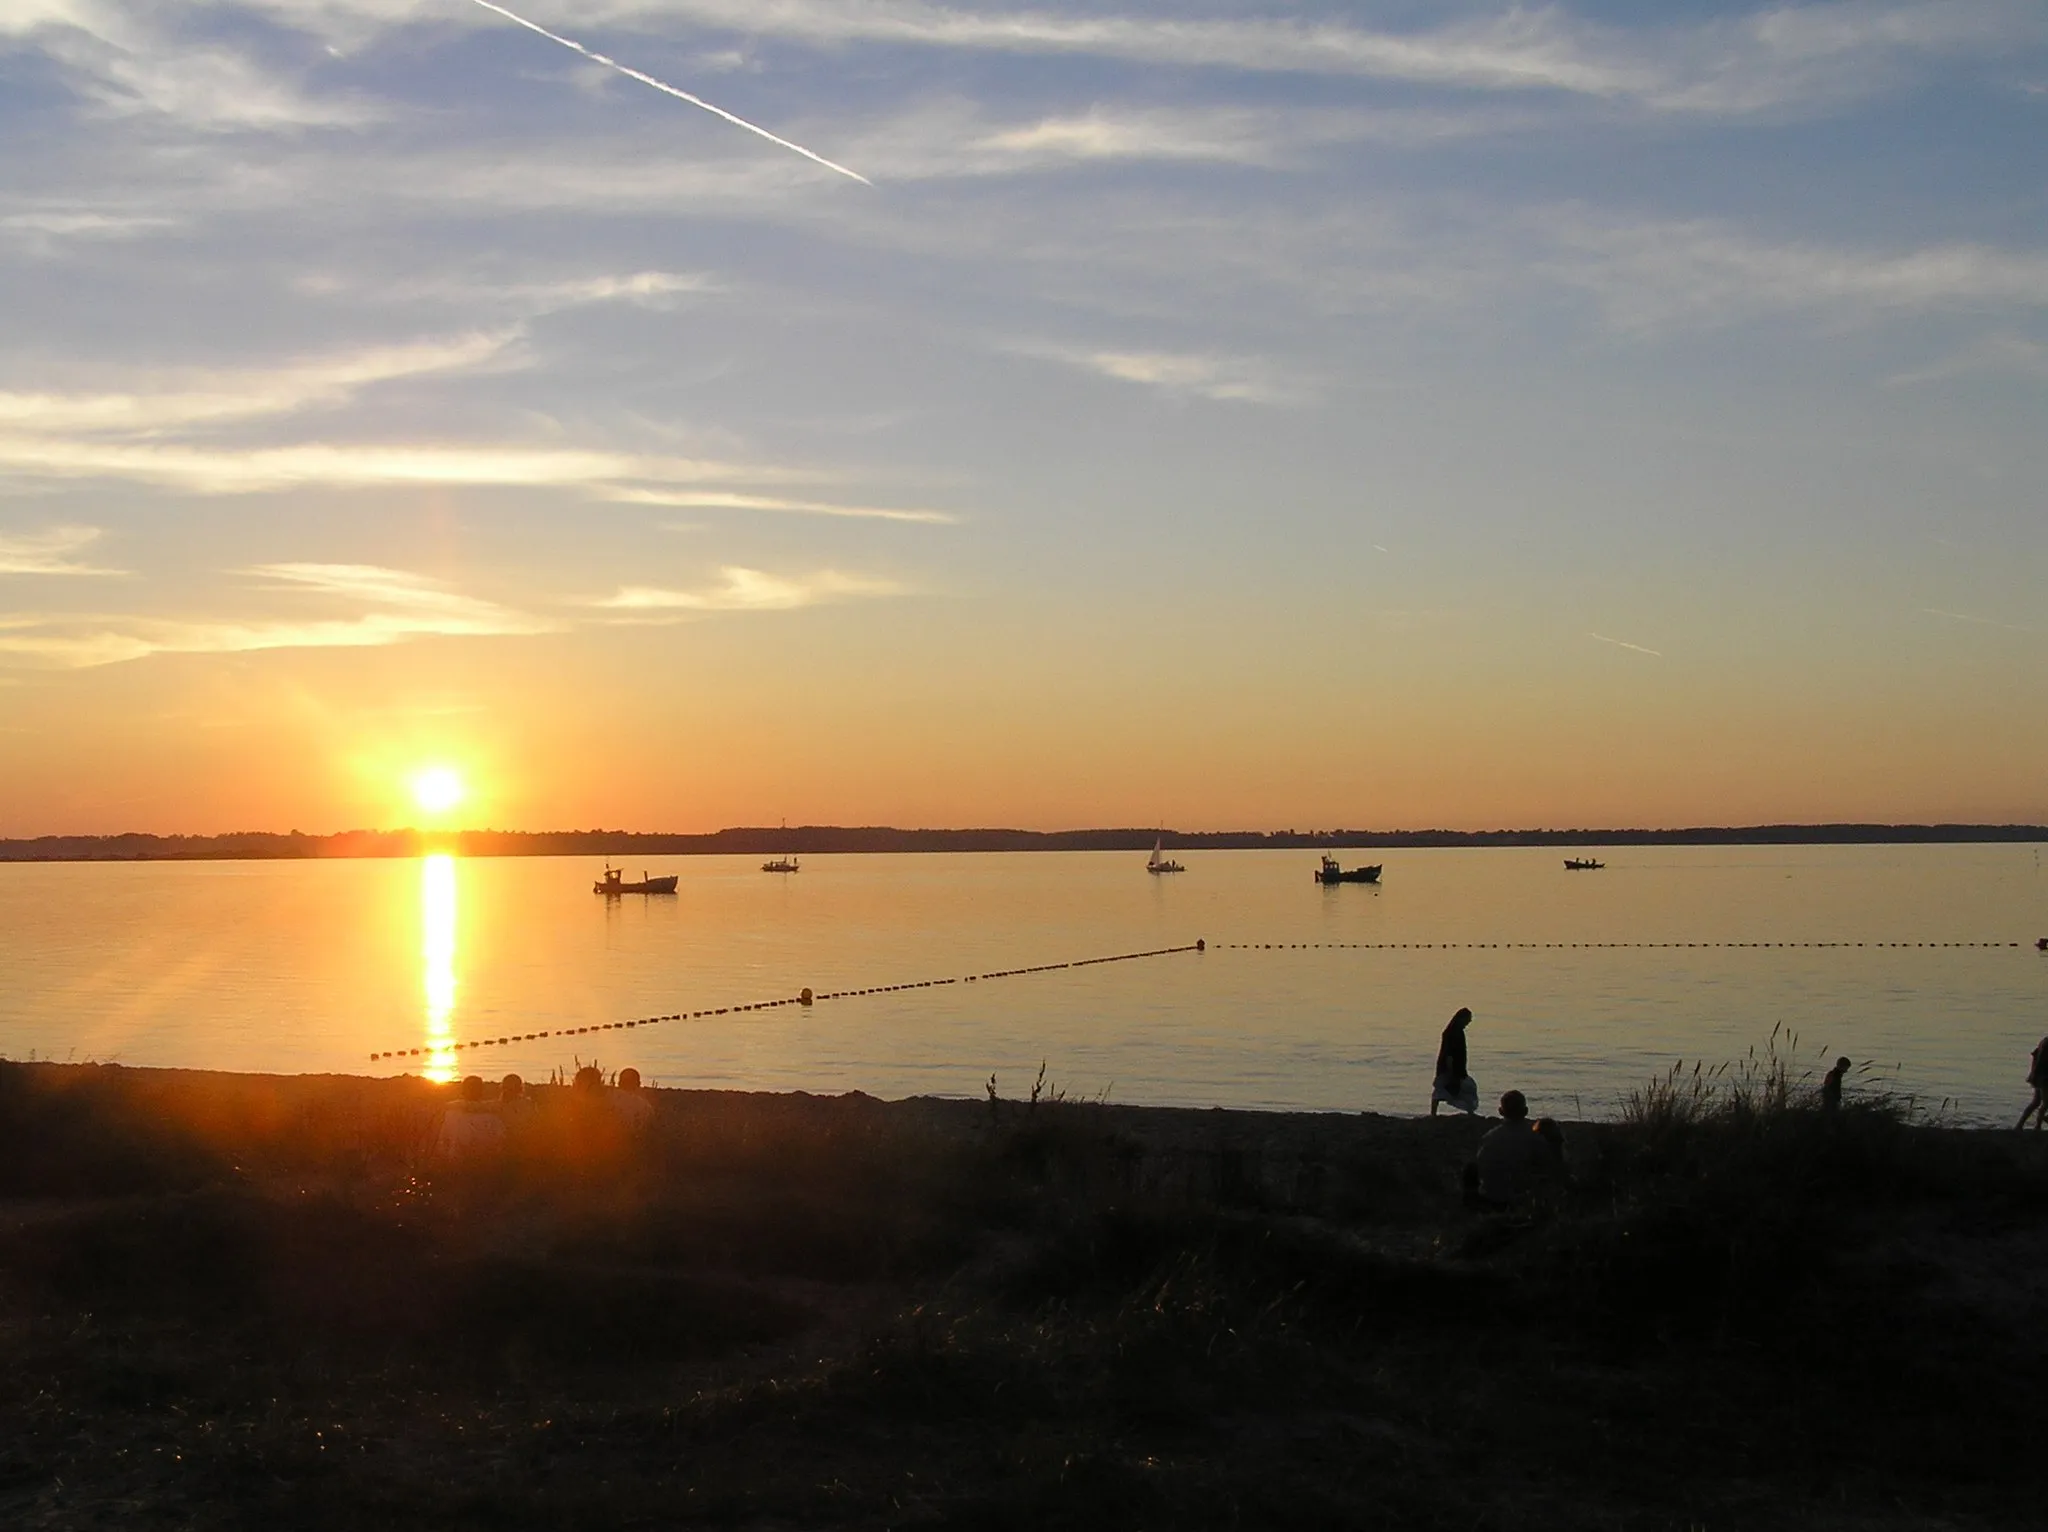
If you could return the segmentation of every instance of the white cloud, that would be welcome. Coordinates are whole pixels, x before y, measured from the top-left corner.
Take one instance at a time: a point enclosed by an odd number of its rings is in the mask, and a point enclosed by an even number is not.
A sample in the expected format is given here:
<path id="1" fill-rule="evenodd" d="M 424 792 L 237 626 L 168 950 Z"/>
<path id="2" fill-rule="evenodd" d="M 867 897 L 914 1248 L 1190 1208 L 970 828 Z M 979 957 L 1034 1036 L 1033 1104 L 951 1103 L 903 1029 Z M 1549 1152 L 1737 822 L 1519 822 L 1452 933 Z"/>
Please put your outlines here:
<path id="1" fill-rule="evenodd" d="M 0 626 L 0 654 L 36 666 L 77 669 L 129 661 L 157 654 L 218 654 L 294 648 L 380 647 L 422 638 L 529 635 L 558 630 L 561 624 L 456 591 L 444 583 L 415 573 L 367 565 L 283 563 L 255 567 L 244 572 L 271 587 L 356 608 L 349 615 L 311 618 L 167 619 L 141 616 L 15 617 Z"/>
<path id="2" fill-rule="evenodd" d="M 2010 623 L 1978 615 L 1934 608 L 1921 608 L 1923 614 L 1970 625 L 1990 627 L 2004 631 L 2026 634 L 2035 633 L 2035 629 L 2027 626 Z"/>
<path id="3" fill-rule="evenodd" d="M 1039 342 L 1018 342 L 1005 348 L 1017 354 L 1053 361 L 1115 380 L 1151 387 L 1170 394 L 1200 397 L 1218 401 L 1276 405 L 1297 402 L 1306 395 L 1299 383 L 1282 380 L 1271 365 L 1255 359 L 1201 353 L 1078 348 Z"/>
<path id="4" fill-rule="evenodd" d="M 1536 215 L 1532 224 L 1557 252 L 1548 265 L 1553 276 L 1591 291 L 1616 322 L 1629 329 L 1688 323 L 1714 324 L 1787 310 L 1831 308 L 1863 316 L 1961 306 L 2048 307 L 2048 253 L 1960 243 L 1886 252 L 1804 242 L 1767 242 L 1710 221 L 1632 222 L 1590 216 L 1581 208 Z"/>
<path id="5" fill-rule="evenodd" d="M 97 526 L 48 526 L 39 533 L 0 533 L 0 577 L 14 573 L 37 573 L 41 576 L 116 576 L 122 569 L 101 569 L 89 563 L 79 563 L 75 557 L 99 541 L 102 534 Z"/>
<path id="6" fill-rule="evenodd" d="M 906 588 L 891 580 L 827 570 L 800 576 L 785 576 L 737 566 L 720 569 L 720 583 L 705 590 L 682 590 L 642 586 L 623 586 L 612 596 L 592 604 L 619 613 L 653 614 L 704 611 L 752 611 L 792 609 L 840 599 L 902 595 Z"/>
<path id="7" fill-rule="evenodd" d="M 2048 380 L 2048 346 L 2017 335 L 1993 334 L 1978 339 L 1920 367 L 1899 372 L 1886 379 L 1889 386 L 1909 386 L 1945 381 L 1965 376 L 1990 375 Z"/>
<path id="8" fill-rule="evenodd" d="M 148 391 L 110 393 L 0 392 L 0 438 L 82 433 L 148 436 L 182 426 L 252 420 L 342 404 L 368 386 L 400 379 L 468 371 L 506 363 L 515 332 L 452 337 L 305 359 L 270 368 L 230 370 L 189 369 L 156 377 Z M 60 450 L 64 442 L 52 439 L 51 448 Z"/>
<path id="9" fill-rule="evenodd" d="M 352 488 L 418 485 L 583 489 L 606 497 L 638 483 L 689 484 L 710 481 L 799 482 L 816 476 L 801 470 L 567 448 L 557 449 L 491 445 L 313 443 L 278 447 L 226 448 L 100 442 L 0 435 L 0 473 L 55 479 L 108 479 L 149 484 L 193 494 L 237 494 L 309 487 Z"/>
<path id="10" fill-rule="evenodd" d="M 307 93 L 287 70 L 216 41 L 190 42 L 143 10 L 97 0 L 10 0 L 0 11 L 0 42 L 11 36 L 34 46 L 62 67 L 80 91 L 116 115 L 155 114 L 199 130 L 275 130 L 362 125 L 381 115 L 374 105 L 358 99 L 324 98 Z"/>
<path id="11" fill-rule="evenodd" d="M 109 576 L 122 572 L 78 562 L 75 556 L 100 539 L 103 534 L 101 528 L 61 524 L 36 533 L 0 534 L 0 575 Z"/>
<path id="12" fill-rule="evenodd" d="M 628 489 L 609 492 L 605 498 L 620 503 L 691 509 L 726 509 L 800 514 L 857 519 L 871 519 L 928 524 L 957 524 L 959 518 L 951 513 L 926 509 L 866 506 L 719 491 L 683 491 Z"/>
<path id="13" fill-rule="evenodd" d="M 1547 91 L 1637 104 L 1661 112 L 1725 116 L 1817 107 L 1892 87 L 1919 61 L 1957 56 L 1985 58 L 2048 40 L 2048 18 L 2028 0 L 1935 0 L 1783 6 L 1701 24 L 1624 28 L 1587 22 L 1554 5 L 1531 9 L 1515 6 L 1431 28 L 1403 31 L 1283 18 L 964 8 L 906 0 L 846 4 L 828 0 L 603 0 L 578 7 L 578 22 L 654 28 L 677 21 L 834 47 L 858 43 L 1017 54 L 1082 55 L 1152 65 L 1375 78 L 1481 91 Z M 298 9 L 304 0 L 272 0 Z"/>

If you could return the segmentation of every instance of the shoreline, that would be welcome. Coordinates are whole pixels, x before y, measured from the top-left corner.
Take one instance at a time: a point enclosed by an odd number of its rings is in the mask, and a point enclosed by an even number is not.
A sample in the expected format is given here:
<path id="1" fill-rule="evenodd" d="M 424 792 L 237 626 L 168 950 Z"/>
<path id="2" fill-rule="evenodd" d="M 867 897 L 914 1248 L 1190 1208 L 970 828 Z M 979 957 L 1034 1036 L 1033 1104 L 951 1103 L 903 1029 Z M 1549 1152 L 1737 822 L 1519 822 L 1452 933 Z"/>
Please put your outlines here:
<path id="1" fill-rule="evenodd" d="M 1754 846 L 2027 844 L 2048 842 L 2048 825 L 1839 823 L 1636 829 L 1236 831 L 1187 832 L 1122 828 L 1045 831 L 1002 829 L 908 830 L 885 827 L 800 826 L 792 829 L 732 828 L 706 833 L 613 831 L 356 830 L 320 835 L 253 831 L 208 835 L 113 834 L 0 838 L 0 863 L 408 859 L 443 852 L 469 857 L 743 856 L 1144 851 L 1157 842 L 1172 850 L 1305 850 L 1533 847 L 1594 849 L 1645 846 Z"/>

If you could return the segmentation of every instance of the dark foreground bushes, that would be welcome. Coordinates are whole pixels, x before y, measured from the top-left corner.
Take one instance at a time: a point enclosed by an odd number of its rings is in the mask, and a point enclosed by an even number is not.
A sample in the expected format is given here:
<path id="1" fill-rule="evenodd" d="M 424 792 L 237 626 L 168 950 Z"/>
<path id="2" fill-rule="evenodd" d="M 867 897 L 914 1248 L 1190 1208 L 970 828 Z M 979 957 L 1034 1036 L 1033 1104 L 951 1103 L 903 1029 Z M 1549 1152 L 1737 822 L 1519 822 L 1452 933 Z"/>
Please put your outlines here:
<path id="1" fill-rule="evenodd" d="M 421 1081 L 293 1081 L 0 1065 L 0 1523 L 10 1526 L 411 1527 L 827 1526 L 1091 1527 L 1982 1527 L 2035 1525 L 2048 1237 L 2048 1165 L 2032 1140 L 1915 1126 L 1884 1106 L 1823 1117 L 1796 1097 L 1639 1110 L 1621 1124 L 1573 1129 L 1571 1181 L 1513 1216 L 1468 1214 L 1456 1188 L 1481 1124 L 663 1092 L 649 1137 L 593 1147 L 544 1099 L 531 1131 L 494 1163 L 451 1170 L 423 1158 L 441 1096 Z"/>

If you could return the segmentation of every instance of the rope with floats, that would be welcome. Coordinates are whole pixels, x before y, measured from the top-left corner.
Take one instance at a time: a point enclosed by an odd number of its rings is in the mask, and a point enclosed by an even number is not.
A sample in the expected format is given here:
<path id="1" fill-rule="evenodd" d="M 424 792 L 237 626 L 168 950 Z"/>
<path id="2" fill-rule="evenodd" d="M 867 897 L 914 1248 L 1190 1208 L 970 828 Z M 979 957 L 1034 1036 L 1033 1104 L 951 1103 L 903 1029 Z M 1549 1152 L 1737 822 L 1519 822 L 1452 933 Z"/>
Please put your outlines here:
<path id="1" fill-rule="evenodd" d="M 1637 942 L 1440 942 L 1216 943 L 1216 951 L 1291 950 L 1427 950 L 1448 951 L 1487 950 L 1541 950 L 1802 949 L 1903 949 L 2020 948 L 2020 941 L 1877 942 L 1847 941 L 1755 941 Z M 2048 937 L 2034 944 L 2042 951 L 2048 951 Z"/>
<path id="2" fill-rule="evenodd" d="M 515 1045 L 521 1043 L 651 1026 L 669 1022 L 695 1020 L 772 1010 L 788 1006 L 808 1007 L 822 1002 L 1026 976 L 1207 950 L 1206 941 L 1198 940 L 1191 944 L 973 974 L 815 993 L 808 986 L 795 995 L 744 1004 L 677 1012 L 612 1022 L 371 1052 L 369 1058 L 376 1062 Z"/>
<path id="3" fill-rule="evenodd" d="M 371 1052 L 371 1062 L 424 1057 L 679 1022 L 764 1012 L 790 1006 L 809 1007 L 817 1003 L 1012 978 L 1167 956 L 1208 951 L 1378 951 L 1578 950 L 2015 949 L 2025 945 L 2020 941 L 1876 942 L 1851 941 L 1561 942 L 1244 942 L 1211 944 L 1199 939 L 1190 944 L 963 975 L 814 993 L 809 987 L 794 995 L 742 1004 L 660 1014 L 626 1020 Z M 2037 949 L 2048 953 L 2048 936 L 2035 942 Z"/>

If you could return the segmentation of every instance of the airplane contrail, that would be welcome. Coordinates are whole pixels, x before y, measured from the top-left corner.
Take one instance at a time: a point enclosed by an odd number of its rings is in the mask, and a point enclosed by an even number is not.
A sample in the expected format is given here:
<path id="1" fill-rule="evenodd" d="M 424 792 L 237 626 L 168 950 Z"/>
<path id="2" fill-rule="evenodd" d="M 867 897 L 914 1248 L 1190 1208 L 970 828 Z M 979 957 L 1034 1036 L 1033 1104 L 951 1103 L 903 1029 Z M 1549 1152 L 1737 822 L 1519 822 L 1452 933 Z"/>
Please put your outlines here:
<path id="1" fill-rule="evenodd" d="M 473 0 L 480 6 L 610 69 L 713 114 L 743 129 L 865 185 L 874 184 L 858 173 L 698 97 L 595 51 L 578 42 L 555 33 L 489 0 Z"/>
<path id="2" fill-rule="evenodd" d="M 1637 644 L 1589 631 L 1586 636 L 1607 644 L 1650 656 L 1662 658 L 1662 652 Z"/>

